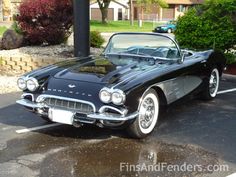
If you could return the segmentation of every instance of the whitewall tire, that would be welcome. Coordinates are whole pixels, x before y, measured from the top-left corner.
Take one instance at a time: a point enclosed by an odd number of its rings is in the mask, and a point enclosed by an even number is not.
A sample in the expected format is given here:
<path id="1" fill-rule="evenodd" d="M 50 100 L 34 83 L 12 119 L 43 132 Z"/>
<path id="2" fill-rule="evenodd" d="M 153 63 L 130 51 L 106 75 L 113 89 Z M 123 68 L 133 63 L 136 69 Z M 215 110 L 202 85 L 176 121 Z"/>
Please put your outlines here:
<path id="1" fill-rule="evenodd" d="M 216 97 L 217 96 L 218 88 L 219 90 L 220 75 L 219 70 L 217 68 L 213 68 L 211 72 L 209 77 L 208 82 L 207 88 L 205 88 L 205 91 L 203 93 L 204 99 L 210 100 Z"/>
<path id="2" fill-rule="evenodd" d="M 149 89 L 143 96 L 140 102 L 138 110 L 139 114 L 135 121 L 129 126 L 128 130 L 131 136 L 135 138 L 143 138 L 150 134 L 154 129 L 158 119 L 159 113 L 159 99 L 157 94 L 155 90 L 153 89 Z"/>

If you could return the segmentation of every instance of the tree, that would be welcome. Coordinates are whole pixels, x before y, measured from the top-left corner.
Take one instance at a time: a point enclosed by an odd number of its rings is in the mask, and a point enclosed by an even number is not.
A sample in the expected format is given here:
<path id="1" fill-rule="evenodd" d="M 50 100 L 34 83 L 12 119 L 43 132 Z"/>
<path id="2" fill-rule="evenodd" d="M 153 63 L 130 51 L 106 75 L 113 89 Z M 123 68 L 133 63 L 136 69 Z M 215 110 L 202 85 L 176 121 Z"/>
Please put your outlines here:
<path id="1" fill-rule="evenodd" d="M 145 9 L 148 10 L 150 9 L 153 4 L 157 4 L 161 7 L 163 8 L 167 8 L 168 6 L 168 5 L 165 0 L 137 0 L 137 4 L 141 7 L 141 20 L 143 17 L 143 13 Z"/>
<path id="2" fill-rule="evenodd" d="M 178 19 L 177 24 L 177 28 L 175 32 L 176 38 L 181 45 L 188 48 L 203 49 L 208 49 L 213 47 L 217 49 L 226 50 L 232 48 L 236 43 L 236 23 L 234 20 L 234 15 L 236 11 L 236 0 L 208 0 L 202 5 L 195 8 L 190 9 L 186 14 Z"/>
<path id="3" fill-rule="evenodd" d="M 224 52 L 229 55 L 232 48 L 234 48 L 236 44 L 236 22 L 235 18 L 236 8 L 236 0 L 208 0 L 202 5 L 191 9 L 183 16 L 178 19 L 177 24 L 177 28 L 175 32 L 175 36 L 180 45 L 184 48 L 196 49 L 203 50 L 211 49 L 213 48 Z"/>
<path id="4" fill-rule="evenodd" d="M 102 18 L 102 22 L 103 24 L 107 24 L 108 20 L 107 17 L 108 19 L 108 8 L 110 4 L 111 0 L 97 0 L 97 2 L 99 6 L 101 12 Z"/>

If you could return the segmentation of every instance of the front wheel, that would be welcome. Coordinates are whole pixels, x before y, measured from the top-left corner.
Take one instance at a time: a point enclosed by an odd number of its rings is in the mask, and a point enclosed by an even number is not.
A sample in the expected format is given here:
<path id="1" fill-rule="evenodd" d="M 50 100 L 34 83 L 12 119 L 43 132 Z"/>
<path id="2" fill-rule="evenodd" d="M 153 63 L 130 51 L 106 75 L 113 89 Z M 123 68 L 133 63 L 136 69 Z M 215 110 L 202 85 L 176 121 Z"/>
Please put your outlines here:
<path id="1" fill-rule="evenodd" d="M 211 72 L 210 76 L 208 80 L 208 84 L 206 88 L 203 93 L 203 98 L 207 100 L 210 100 L 216 97 L 219 87 L 220 76 L 219 71 L 217 68 L 214 68 Z"/>
<path id="2" fill-rule="evenodd" d="M 152 132 L 157 122 L 159 114 L 159 101 L 158 96 L 155 90 L 153 89 L 149 89 L 144 95 L 139 106 L 138 110 L 139 114 L 135 121 L 128 127 L 128 132 L 132 137 L 137 138 L 144 138 Z"/>
<path id="3" fill-rule="evenodd" d="M 172 31 L 173 30 L 169 29 L 168 28 L 167 33 L 172 33 Z"/>

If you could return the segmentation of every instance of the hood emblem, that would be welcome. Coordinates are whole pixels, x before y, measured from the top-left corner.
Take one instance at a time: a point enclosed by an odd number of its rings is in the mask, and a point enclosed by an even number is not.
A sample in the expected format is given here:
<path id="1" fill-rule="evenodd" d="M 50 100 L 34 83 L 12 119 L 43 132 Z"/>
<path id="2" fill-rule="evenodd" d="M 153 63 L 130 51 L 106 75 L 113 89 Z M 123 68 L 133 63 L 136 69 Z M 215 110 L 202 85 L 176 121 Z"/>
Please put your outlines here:
<path id="1" fill-rule="evenodd" d="M 68 87 L 71 88 L 75 88 L 77 86 L 73 84 L 69 84 Z"/>

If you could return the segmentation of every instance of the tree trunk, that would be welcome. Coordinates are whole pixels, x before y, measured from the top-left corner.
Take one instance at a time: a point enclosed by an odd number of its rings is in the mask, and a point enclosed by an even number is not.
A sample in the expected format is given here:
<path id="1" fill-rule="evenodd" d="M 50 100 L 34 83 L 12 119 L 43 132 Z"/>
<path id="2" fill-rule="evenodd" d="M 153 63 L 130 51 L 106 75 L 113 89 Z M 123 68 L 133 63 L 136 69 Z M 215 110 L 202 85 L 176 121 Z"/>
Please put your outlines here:
<path id="1" fill-rule="evenodd" d="M 108 10 L 111 0 L 97 0 L 101 13 L 102 17 L 102 22 L 103 24 L 107 24 L 108 22 Z"/>
<path id="2" fill-rule="evenodd" d="M 133 0 L 130 0 L 130 25 L 133 26 L 134 24 L 134 17 L 133 4 Z"/>
<path id="3" fill-rule="evenodd" d="M 101 10 L 102 18 L 102 22 L 103 24 L 107 24 L 108 22 L 108 9 L 106 8 L 102 8 Z"/>

